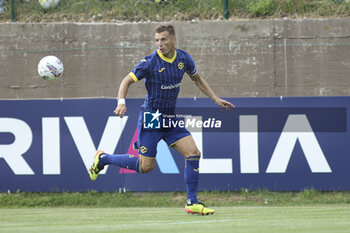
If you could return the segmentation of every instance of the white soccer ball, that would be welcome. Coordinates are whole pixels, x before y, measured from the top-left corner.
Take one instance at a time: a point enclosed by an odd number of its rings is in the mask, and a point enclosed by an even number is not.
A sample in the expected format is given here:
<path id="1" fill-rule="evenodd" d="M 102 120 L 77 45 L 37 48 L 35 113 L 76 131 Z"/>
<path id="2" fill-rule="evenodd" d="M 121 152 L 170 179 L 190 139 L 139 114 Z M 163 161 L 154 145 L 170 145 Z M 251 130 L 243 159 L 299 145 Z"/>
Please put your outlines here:
<path id="1" fill-rule="evenodd" d="M 52 8 L 56 7 L 60 0 L 38 0 L 41 7 L 43 7 L 45 9 Z"/>
<path id="2" fill-rule="evenodd" d="M 60 77 L 63 73 L 64 69 L 62 61 L 58 58 L 54 56 L 50 55 L 51 56 L 47 56 L 41 59 L 38 65 L 38 72 L 39 76 L 46 80 L 54 80 Z"/>

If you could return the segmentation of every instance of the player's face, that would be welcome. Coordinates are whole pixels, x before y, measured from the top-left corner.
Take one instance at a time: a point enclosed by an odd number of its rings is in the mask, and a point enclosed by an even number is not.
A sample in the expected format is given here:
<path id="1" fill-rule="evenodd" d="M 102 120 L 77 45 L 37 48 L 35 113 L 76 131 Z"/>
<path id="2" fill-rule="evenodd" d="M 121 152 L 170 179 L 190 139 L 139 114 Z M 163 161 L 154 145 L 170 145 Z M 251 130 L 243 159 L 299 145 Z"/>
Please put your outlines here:
<path id="1" fill-rule="evenodd" d="M 157 47 L 162 54 L 166 57 L 168 58 L 172 58 L 174 54 L 175 50 L 175 46 L 176 38 L 175 36 L 170 36 L 168 31 L 163 31 L 165 32 L 155 33 L 155 38 Z"/>

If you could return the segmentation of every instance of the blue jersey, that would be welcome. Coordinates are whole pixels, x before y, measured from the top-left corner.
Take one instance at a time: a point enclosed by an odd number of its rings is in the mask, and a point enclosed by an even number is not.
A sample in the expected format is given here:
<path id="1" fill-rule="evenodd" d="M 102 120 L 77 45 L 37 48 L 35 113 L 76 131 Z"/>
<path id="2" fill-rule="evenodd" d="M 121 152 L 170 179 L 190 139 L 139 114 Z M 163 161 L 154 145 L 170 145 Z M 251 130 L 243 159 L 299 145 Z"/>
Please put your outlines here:
<path id="1" fill-rule="evenodd" d="M 147 92 L 144 103 L 142 106 L 143 110 L 150 111 L 155 111 L 159 109 L 161 113 L 170 113 L 174 111 L 182 80 L 184 74 L 194 75 L 197 73 L 194 61 L 188 53 L 182 50 L 176 49 L 173 58 L 170 59 L 162 55 L 159 50 L 154 51 L 151 55 L 144 57 L 138 65 L 134 68 L 130 74 L 135 82 L 144 79 Z"/>

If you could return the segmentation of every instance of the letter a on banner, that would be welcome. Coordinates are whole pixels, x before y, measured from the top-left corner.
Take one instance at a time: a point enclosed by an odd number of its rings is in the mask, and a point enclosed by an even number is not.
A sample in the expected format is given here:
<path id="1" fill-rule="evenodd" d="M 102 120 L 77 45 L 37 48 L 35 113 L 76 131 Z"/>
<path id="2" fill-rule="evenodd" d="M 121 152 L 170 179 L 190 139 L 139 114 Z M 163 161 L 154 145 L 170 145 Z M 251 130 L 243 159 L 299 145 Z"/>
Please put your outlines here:
<path id="1" fill-rule="evenodd" d="M 266 173 L 285 173 L 297 140 L 299 140 L 300 144 L 310 168 L 313 173 L 328 173 L 332 172 L 330 167 L 323 153 L 315 135 L 307 118 L 306 115 L 289 115 L 289 116 L 277 144 L 267 169 Z"/>

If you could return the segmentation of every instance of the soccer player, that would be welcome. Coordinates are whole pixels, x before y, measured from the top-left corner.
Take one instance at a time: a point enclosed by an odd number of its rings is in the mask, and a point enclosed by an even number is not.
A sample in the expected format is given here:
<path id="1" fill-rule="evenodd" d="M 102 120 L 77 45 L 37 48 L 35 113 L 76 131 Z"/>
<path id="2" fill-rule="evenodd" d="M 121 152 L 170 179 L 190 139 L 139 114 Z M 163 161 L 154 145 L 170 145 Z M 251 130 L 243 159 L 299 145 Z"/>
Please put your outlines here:
<path id="1" fill-rule="evenodd" d="M 148 129 L 143 126 L 143 122 L 144 112 L 170 113 L 174 112 L 182 78 L 186 72 L 197 87 L 220 107 L 224 110 L 228 110 L 235 107 L 232 103 L 218 97 L 197 71 L 193 59 L 187 52 L 175 48 L 176 39 L 174 27 L 170 24 L 161 24 L 155 28 L 155 41 L 158 49 L 148 56 L 144 57 L 141 61 L 122 81 L 119 88 L 118 99 L 118 103 L 114 113 L 122 118 L 127 111 L 125 99 L 130 85 L 144 79 L 147 92 L 144 103 L 141 108 L 138 124 L 138 140 L 134 147 L 139 150 L 139 158 L 128 154 L 118 154 L 116 155 L 108 154 L 100 150 L 94 156 L 94 162 L 89 170 L 91 179 L 96 180 L 98 174 L 105 166 L 110 164 L 134 170 L 140 173 L 146 173 L 152 171 L 155 165 L 155 159 L 157 151 L 157 144 L 162 138 L 171 147 L 177 150 L 184 156 L 185 160 L 184 180 L 185 180 L 187 195 L 187 203 L 184 210 L 188 213 L 207 215 L 216 213 L 213 209 L 208 208 L 197 200 L 197 188 L 199 176 L 199 162 L 201 154 L 196 145 L 189 131 L 184 128 L 176 127 L 160 129 Z"/>

